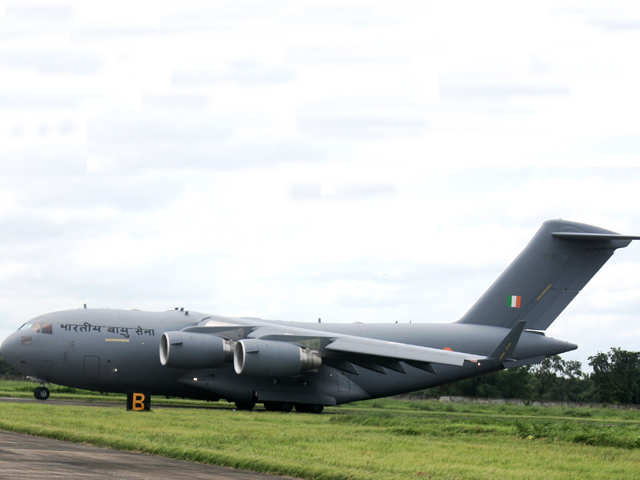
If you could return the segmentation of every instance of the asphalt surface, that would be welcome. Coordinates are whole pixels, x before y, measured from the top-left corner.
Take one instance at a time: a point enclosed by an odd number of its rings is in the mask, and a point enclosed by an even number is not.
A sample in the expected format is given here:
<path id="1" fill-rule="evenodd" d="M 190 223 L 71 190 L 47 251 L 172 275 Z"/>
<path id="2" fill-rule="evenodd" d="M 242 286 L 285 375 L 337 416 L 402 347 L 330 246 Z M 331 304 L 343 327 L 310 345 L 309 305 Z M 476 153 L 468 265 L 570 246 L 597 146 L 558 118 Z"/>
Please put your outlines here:
<path id="1" fill-rule="evenodd" d="M 164 457 L 126 452 L 57 440 L 4 431 L 0 431 L 0 479 L 39 479 L 133 479 L 138 480 L 142 479 L 241 480 L 283 480 L 287 477 L 278 477 L 209 465 L 169 459 Z"/>
<path id="2" fill-rule="evenodd" d="M 158 456 L 119 451 L 117 450 L 4 431 L 0 430 L 0 479 L 93 479 L 155 479 L 264 480 L 290 480 L 290 477 L 280 477 L 210 465 L 170 459 Z M 42 404 L 125 408 L 125 401 L 93 401 L 51 398 L 44 402 L 29 398 L 0 397 L 0 402 L 25 403 L 37 403 Z M 173 408 L 217 408 L 197 405 L 163 405 L 161 400 L 155 403 L 152 398 L 152 407 Z"/>

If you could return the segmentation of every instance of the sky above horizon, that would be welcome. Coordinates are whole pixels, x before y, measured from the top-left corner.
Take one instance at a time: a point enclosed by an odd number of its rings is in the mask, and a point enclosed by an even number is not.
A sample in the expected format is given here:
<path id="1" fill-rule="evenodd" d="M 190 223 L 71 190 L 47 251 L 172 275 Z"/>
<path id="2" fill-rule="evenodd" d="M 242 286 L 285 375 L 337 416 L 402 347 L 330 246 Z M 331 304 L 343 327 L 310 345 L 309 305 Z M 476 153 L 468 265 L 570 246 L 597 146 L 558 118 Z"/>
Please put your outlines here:
<path id="1" fill-rule="evenodd" d="M 176 306 L 204 312 L 300 321 L 351 322 L 449 322 L 459 319 L 524 246 L 545 219 L 562 217 L 630 234 L 640 234 L 638 203 L 640 188 L 640 64 L 635 60 L 640 39 L 640 6 L 626 2 L 352 2 L 257 2 L 0 2 L 0 340 L 34 315 L 81 306 L 162 310 Z M 580 345 L 564 358 L 581 360 L 613 346 L 640 351 L 640 244 L 618 251 L 551 327 L 548 334 Z"/>

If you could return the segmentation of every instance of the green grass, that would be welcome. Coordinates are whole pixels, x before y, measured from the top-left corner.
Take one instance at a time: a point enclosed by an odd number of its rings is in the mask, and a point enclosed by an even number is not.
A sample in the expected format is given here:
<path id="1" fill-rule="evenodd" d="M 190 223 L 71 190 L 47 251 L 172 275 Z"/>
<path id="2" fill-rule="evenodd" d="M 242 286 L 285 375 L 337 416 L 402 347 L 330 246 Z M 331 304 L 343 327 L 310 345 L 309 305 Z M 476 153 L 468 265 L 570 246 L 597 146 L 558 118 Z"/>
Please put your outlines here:
<path id="1" fill-rule="evenodd" d="M 640 470 L 640 410 L 547 408 L 509 405 L 444 404 L 436 401 L 411 401 L 383 399 L 327 409 L 323 415 L 267 412 L 260 410 L 252 412 L 233 411 L 226 402 L 214 403 L 192 402 L 210 408 L 194 409 L 155 408 L 150 412 L 128 412 L 123 408 L 80 407 L 37 403 L 0 403 L 0 428 L 123 449 L 141 451 L 170 457 L 313 479 L 509 479 L 513 478 L 578 479 L 638 479 Z"/>
<path id="2" fill-rule="evenodd" d="M 101 400 L 107 400 L 111 398 L 125 398 L 124 394 L 103 393 L 64 386 L 51 384 L 47 384 L 48 387 L 53 395 L 57 398 L 89 399 L 93 398 Z M 0 396 L 22 398 L 33 398 L 33 391 L 38 385 L 37 383 L 25 380 L 14 380 L 0 379 Z"/>
<path id="3" fill-rule="evenodd" d="M 126 395 L 121 393 L 105 393 L 52 384 L 46 385 L 50 390 L 52 398 L 63 400 L 78 400 L 90 402 L 105 402 L 124 403 L 126 400 Z M 34 382 L 23 380 L 14 380 L 0 379 L 0 397 L 27 398 L 34 398 L 33 393 L 38 384 Z M 184 405 L 207 406 L 217 402 L 202 401 L 179 398 L 168 398 L 161 396 L 153 396 L 154 403 L 168 406 L 175 405 Z M 227 402 L 221 402 L 223 405 Z"/>

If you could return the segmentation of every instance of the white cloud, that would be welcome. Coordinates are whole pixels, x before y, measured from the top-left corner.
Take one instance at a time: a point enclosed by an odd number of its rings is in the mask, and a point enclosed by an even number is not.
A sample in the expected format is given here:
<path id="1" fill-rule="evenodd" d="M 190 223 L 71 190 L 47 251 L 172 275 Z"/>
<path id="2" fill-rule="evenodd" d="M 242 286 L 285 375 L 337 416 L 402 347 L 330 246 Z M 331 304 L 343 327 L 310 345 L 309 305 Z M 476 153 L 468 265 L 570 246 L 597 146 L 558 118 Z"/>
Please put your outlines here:
<path id="1" fill-rule="evenodd" d="M 633 60 L 640 33 L 634 23 L 640 14 L 625 3 L 608 5 L 543 2 L 525 6 L 511 2 L 467 3 L 283 2 L 199 2 L 75 2 L 29 6 L 11 2 L 2 12 L 0 70 L 0 225 L 5 233 L 0 252 L 0 337 L 37 313 L 82 305 L 162 309 L 177 303 L 220 314 L 250 314 L 291 320 L 360 321 L 451 321 L 459 318 L 519 251 L 544 219 L 561 216 L 629 233 L 640 233 L 636 196 L 640 188 L 639 67 Z M 615 255 L 550 330 L 550 334 L 581 344 L 579 360 L 614 345 L 640 349 L 636 318 L 640 248 L 634 245 Z"/>

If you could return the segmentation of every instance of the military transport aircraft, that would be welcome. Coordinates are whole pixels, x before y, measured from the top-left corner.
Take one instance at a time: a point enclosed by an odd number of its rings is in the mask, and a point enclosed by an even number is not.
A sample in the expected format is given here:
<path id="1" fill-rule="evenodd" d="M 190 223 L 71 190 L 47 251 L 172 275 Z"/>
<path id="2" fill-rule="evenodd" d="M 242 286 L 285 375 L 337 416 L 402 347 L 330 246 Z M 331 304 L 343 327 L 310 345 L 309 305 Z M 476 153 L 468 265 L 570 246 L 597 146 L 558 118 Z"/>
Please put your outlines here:
<path id="1" fill-rule="evenodd" d="M 137 392 L 205 399 L 227 399 L 241 409 L 251 409 L 260 402 L 267 410 L 321 412 L 324 406 L 418 390 L 506 368 L 539 362 L 545 357 L 578 348 L 574 344 L 548 337 L 543 333 L 613 253 L 639 237 L 622 235 L 593 226 L 560 220 L 546 221 L 527 246 L 459 321 L 452 323 L 371 324 L 305 323 L 216 316 L 178 309 L 161 312 L 145 312 L 133 310 L 81 309 L 50 313 L 31 319 L 3 342 L 0 353 L 17 369 L 42 383 L 33 394 L 42 401 L 50 397 L 46 382 L 106 392 Z"/>

